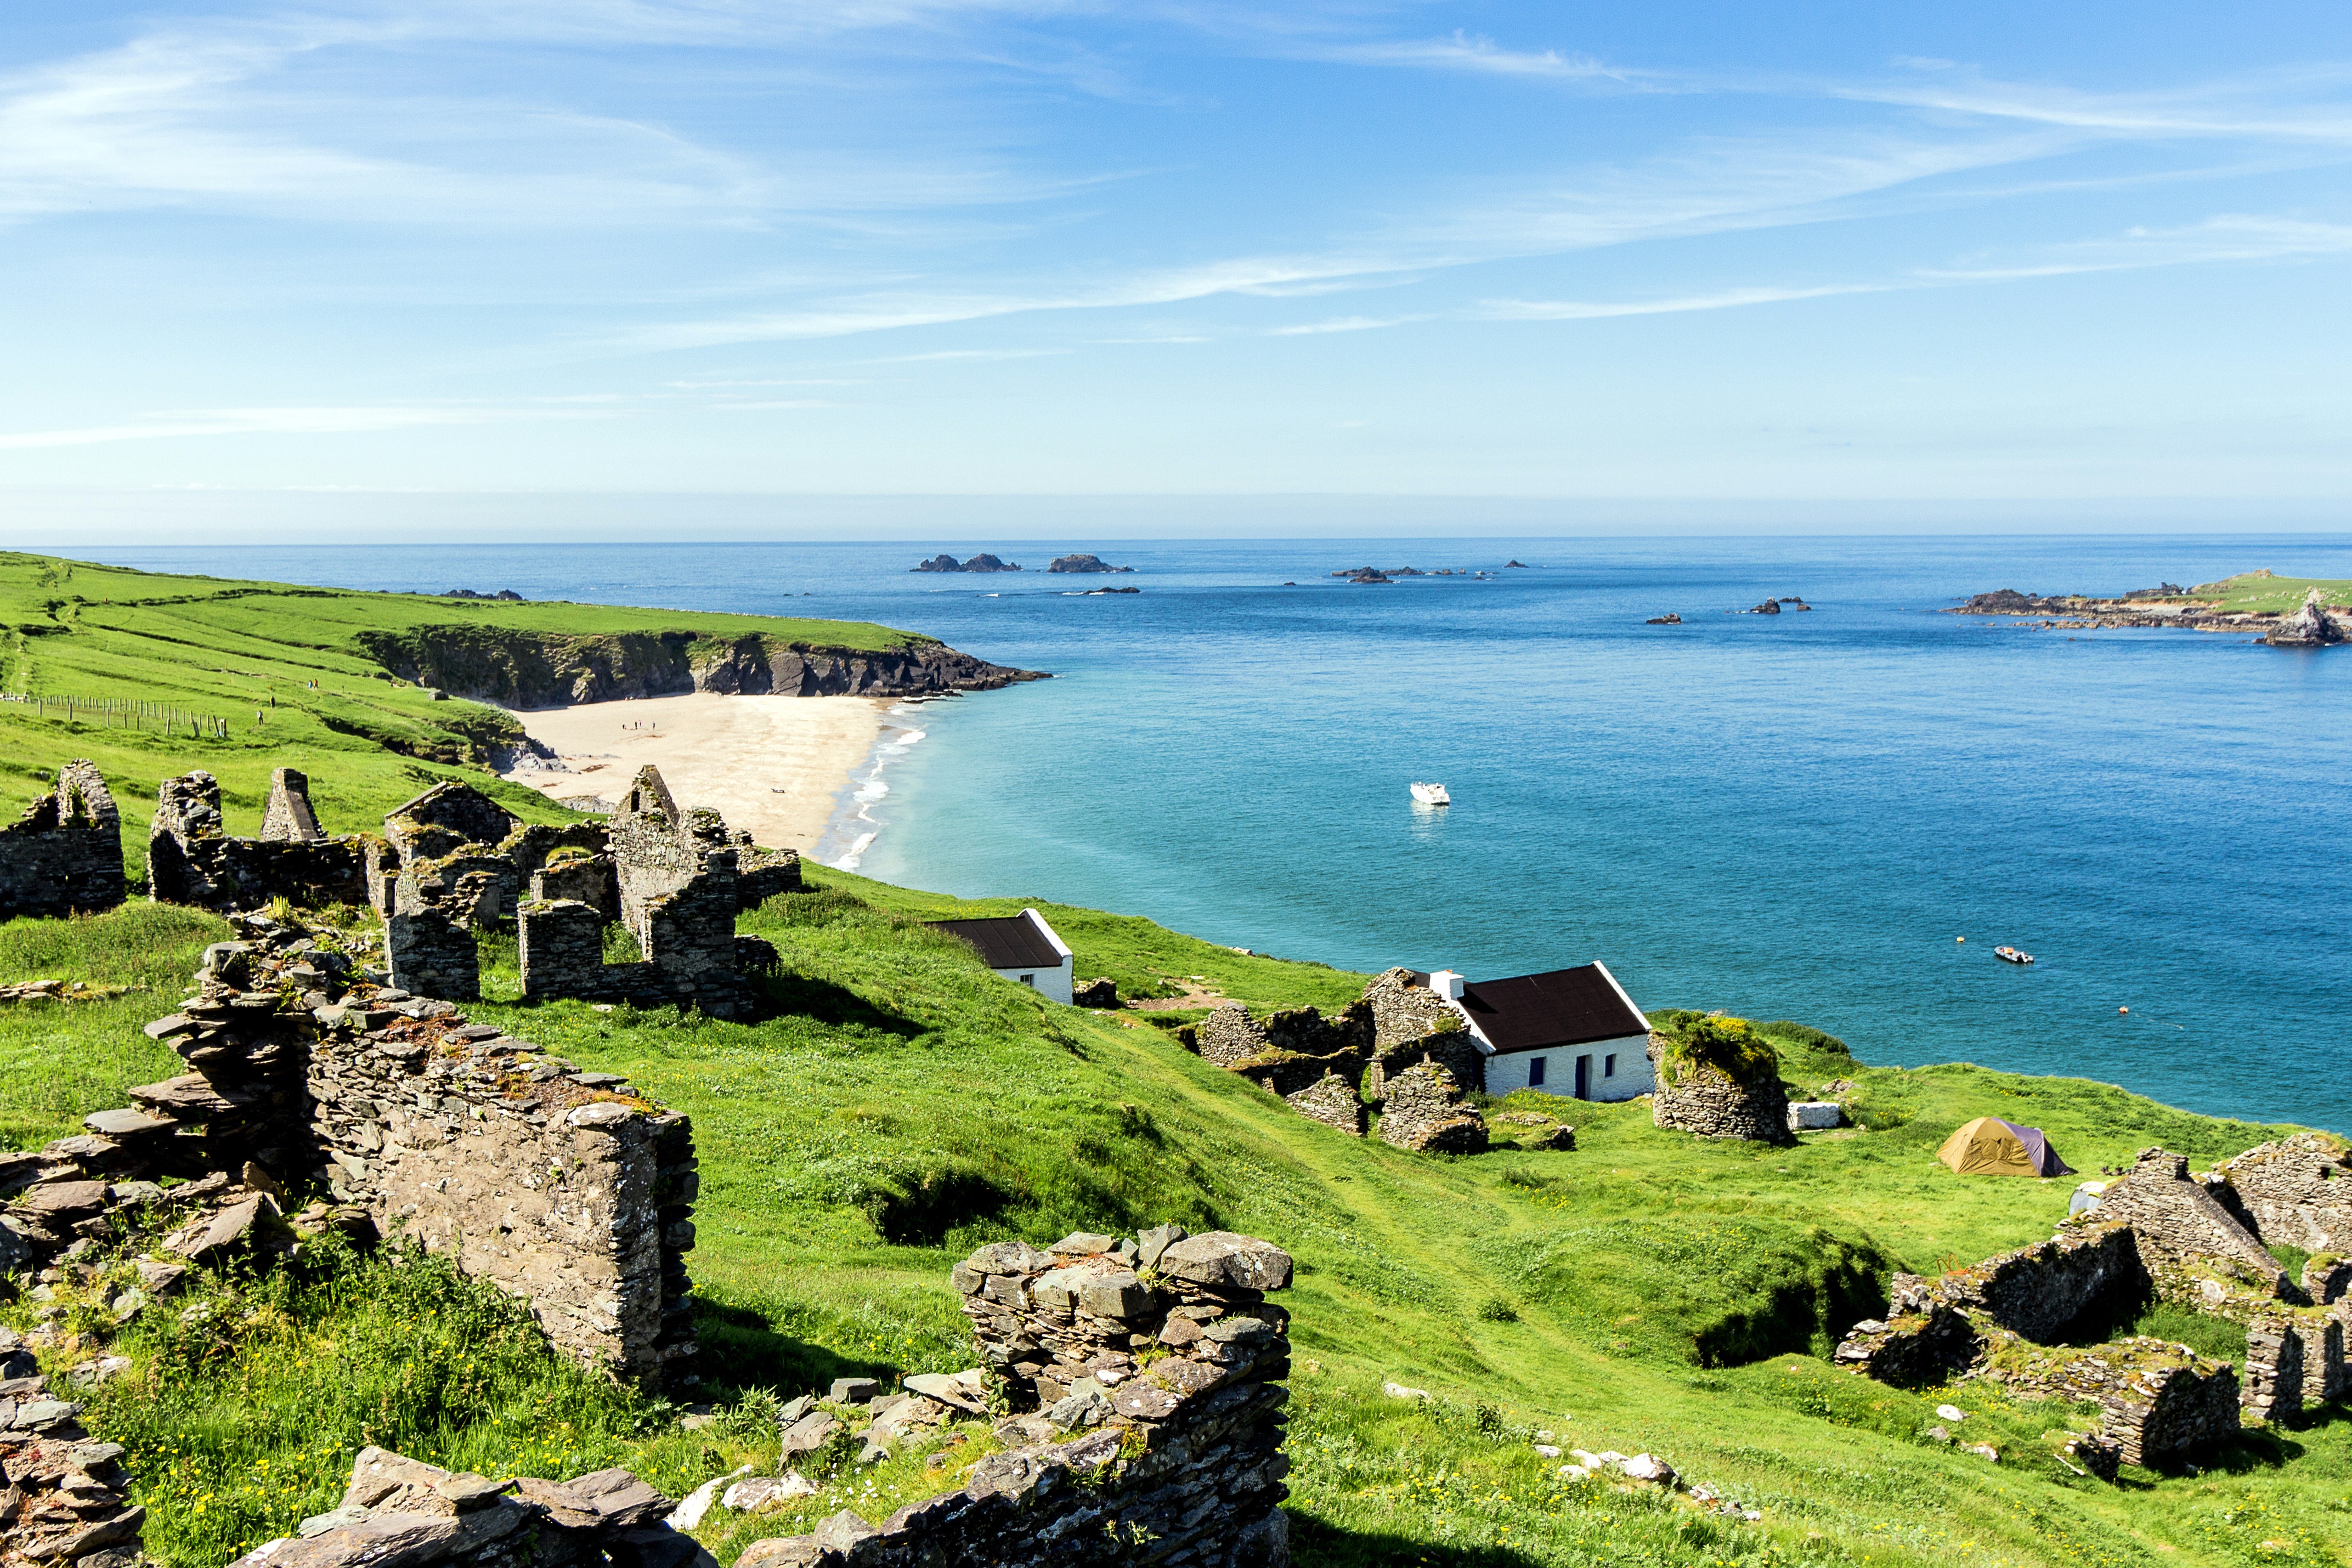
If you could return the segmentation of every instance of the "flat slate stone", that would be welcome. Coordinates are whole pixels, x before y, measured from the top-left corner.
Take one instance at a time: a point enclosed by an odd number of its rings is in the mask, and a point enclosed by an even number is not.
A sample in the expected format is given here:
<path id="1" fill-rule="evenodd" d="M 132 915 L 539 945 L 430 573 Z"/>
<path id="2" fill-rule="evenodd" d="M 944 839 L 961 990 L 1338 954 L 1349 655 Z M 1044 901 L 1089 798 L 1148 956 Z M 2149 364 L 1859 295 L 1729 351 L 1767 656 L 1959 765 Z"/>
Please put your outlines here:
<path id="1" fill-rule="evenodd" d="M 1171 1244 L 1162 1253 L 1158 1266 L 1161 1273 L 1195 1284 L 1261 1291 L 1286 1289 L 1292 1278 L 1292 1260 L 1286 1251 L 1265 1241 L 1220 1230 Z"/>
<path id="2" fill-rule="evenodd" d="M 174 1129 L 176 1123 L 139 1109 L 121 1108 L 95 1112 L 84 1116 L 83 1124 L 92 1132 L 111 1138 L 120 1139 L 169 1133 Z"/>

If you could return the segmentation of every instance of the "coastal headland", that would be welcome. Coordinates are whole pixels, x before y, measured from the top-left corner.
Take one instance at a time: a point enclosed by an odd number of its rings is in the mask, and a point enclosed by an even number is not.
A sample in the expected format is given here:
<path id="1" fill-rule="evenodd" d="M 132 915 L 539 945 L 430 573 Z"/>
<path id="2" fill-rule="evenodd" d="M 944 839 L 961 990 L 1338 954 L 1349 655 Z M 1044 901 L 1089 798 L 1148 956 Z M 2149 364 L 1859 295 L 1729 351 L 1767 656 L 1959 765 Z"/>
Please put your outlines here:
<path id="1" fill-rule="evenodd" d="M 978 659 L 927 636 L 872 623 L 469 596 L 373 592 L 256 580 L 164 574 L 26 553 L 0 552 L 0 777 L 26 795 L 39 790 L 62 756 L 90 758 L 123 800 L 152 800 L 163 779 L 198 767 L 218 778 L 229 831 L 257 831 L 274 767 L 295 767 L 319 780 L 312 798 L 329 831 L 374 830 L 386 811 L 434 782 L 457 779 L 483 789 L 527 821 L 557 822 L 572 815 L 556 800 L 580 781 L 525 777 L 562 750 L 610 751 L 624 721 L 601 717 L 639 700 L 705 697 L 692 724 L 714 758 L 750 757 L 767 743 L 777 754 L 734 789 L 735 763 L 709 762 L 731 820 L 780 834 L 774 847 L 805 847 L 801 823 L 840 787 L 873 739 L 872 698 L 989 690 L 1045 676 Z M 678 765 L 671 718 L 655 742 L 648 713 L 629 714 L 666 769 Z M 142 874 L 143 841 L 128 850 L 131 874 Z M 729 715 L 725 698 L 753 698 Z"/>
<path id="2" fill-rule="evenodd" d="M 2041 595 L 2008 589 L 1975 595 L 1945 613 L 2016 618 L 2019 624 L 2049 630 L 2099 630 L 2130 628 L 2189 629 L 2211 632 L 2255 632 L 2271 641 L 2301 645 L 2344 641 L 2352 634 L 2352 580 L 2282 578 L 2264 569 L 2186 590 L 2169 583 L 2110 598 L 2072 594 Z"/>

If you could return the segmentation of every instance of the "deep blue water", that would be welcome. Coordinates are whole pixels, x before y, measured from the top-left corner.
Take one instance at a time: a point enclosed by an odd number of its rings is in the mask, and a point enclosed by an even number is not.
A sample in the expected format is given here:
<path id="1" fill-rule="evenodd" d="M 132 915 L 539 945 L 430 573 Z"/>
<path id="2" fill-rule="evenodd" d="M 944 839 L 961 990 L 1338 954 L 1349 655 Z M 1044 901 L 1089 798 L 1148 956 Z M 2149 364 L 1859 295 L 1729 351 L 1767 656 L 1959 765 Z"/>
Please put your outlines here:
<path id="1" fill-rule="evenodd" d="M 2352 803 L 2345 784 L 2352 649 L 2304 653 L 2190 632 L 2050 633 L 1934 613 L 1965 594 L 1993 588 L 2110 592 L 2267 566 L 2284 574 L 2352 577 L 2352 538 L 2165 538 L 1092 543 L 354 548 L 308 552 L 306 578 L 368 588 L 511 587 L 528 596 L 881 620 L 1057 679 L 920 708 L 902 721 L 923 736 L 887 753 L 864 821 L 840 821 L 829 853 L 864 844 L 861 871 L 950 893 L 1028 894 L 1145 915 L 1214 941 L 1367 970 L 1395 963 L 1496 976 L 1604 959 L 1644 1006 L 1705 1006 L 1818 1023 L 1874 1062 L 1956 1061 L 2110 1081 L 2193 1110 L 2352 1130 L 2352 944 L 2342 915 Z M 941 547 L 1030 562 L 1077 547 L 1139 569 L 1121 578 L 914 576 L 906 568 Z M 68 552 L 162 570 L 283 576 L 283 551 L 124 548 Z M 1359 564 L 1497 568 L 1514 554 L 1534 570 L 1357 588 L 1326 575 Z M 1410 779 L 1443 779 L 1457 803 L 1436 812 L 1408 801 Z M 1817 608 L 1771 618 L 1723 612 L 1791 593 Z M 1993 959 L 2003 941 L 2039 956 L 2030 970 Z M 1141 588 L 1138 595 L 1067 597 L 1098 582 Z"/>

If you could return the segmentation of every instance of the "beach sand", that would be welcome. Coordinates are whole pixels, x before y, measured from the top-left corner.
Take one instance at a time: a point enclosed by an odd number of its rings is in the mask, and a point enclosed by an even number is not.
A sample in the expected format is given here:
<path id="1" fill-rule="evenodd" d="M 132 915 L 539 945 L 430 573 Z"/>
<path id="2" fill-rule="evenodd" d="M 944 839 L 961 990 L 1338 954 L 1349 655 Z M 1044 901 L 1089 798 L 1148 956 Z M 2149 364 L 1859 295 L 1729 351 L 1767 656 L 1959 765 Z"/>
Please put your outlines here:
<path id="1" fill-rule="evenodd" d="M 887 701 L 863 697 L 752 696 L 693 694 L 513 713 L 529 735 L 553 749 L 569 771 L 522 768 L 503 776 L 562 801 L 596 796 L 608 810 L 641 766 L 656 764 L 680 807 L 715 807 L 731 830 L 748 831 L 761 846 L 813 850 L 834 810 L 835 799 L 875 746 Z"/>

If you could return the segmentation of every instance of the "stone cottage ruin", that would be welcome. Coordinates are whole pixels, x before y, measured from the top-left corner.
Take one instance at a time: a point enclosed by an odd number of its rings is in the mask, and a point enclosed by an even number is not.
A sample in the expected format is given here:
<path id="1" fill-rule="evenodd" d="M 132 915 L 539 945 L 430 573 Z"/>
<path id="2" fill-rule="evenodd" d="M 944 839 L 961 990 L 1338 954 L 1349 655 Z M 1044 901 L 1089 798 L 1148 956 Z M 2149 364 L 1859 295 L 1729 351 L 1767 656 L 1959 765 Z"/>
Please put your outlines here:
<path id="1" fill-rule="evenodd" d="M 188 1065 L 184 1075 L 130 1089 L 131 1107 L 88 1115 L 84 1132 L 28 1154 L 0 1155 L 0 1191 L 16 1198 L 0 1221 L 0 1270 L 45 1277 L 71 1249 L 111 1245 L 128 1220 L 165 1218 L 164 1249 L 191 1264 L 275 1252 L 308 1228 L 409 1236 L 527 1301 L 552 1342 L 576 1356 L 654 1385 L 671 1381 L 694 1351 L 686 1268 L 698 1178 L 690 1124 L 643 1099 L 622 1079 L 592 1072 L 491 1026 L 470 1024 L 454 1005 L 372 983 L 337 933 L 250 915 L 231 917 L 239 937 L 209 947 L 188 999 L 145 1028 Z M 332 1197 L 297 1214 L 280 1208 L 288 1183 L 317 1183 Z M 185 1265 L 141 1265 L 152 1295 L 168 1291 Z"/>
<path id="2" fill-rule="evenodd" d="M 125 887 L 119 809 L 93 762 L 76 758 L 58 768 L 57 788 L 34 801 L 16 822 L 0 826 L 0 918 L 21 916 L 58 917 L 111 908 L 124 902 Z"/>
<path id="3" fill-rule="evenodd" d="M 202 769 L 162 781 L 148 842 L 150 896 L 158 901 L 226 911 L 258 908 L 280 895 L 301 904 L 359 904 L 366 899 L 365 840 L 360 835 L 328 836 L 320 828 L 308 797 L 308 779 L 296 769 L 276 768 L 259 838 L 232 838 L 224 829 L 218 780 Z"/>
<path id="4" fill-rule="evenodd" d="M 2352 1273 L 2338 1260 L 2352 1248 L 2352 1155 L 2321 1134 L 2302 1134 L 2259 1147 L 2193 1177 L 2184 1158 L 2152 1147 L 2085 1212 L 2071 1218 L 2055 1238 L 1934 1279 L 1897 1273 L 1888 1319 L 1858 1323 L 1835 1353 L 1839 1364 L 1889 1382 L 1923 1385 L 1958 1376 L 1999 1383 L 2012 1392 L 2092 1401 L 2102 1406 L 2101 1430 L 2075 1447 L 2084 1462 L 2111 1478 L 2117 1463 L 2157 1464 L 2234 1435 L 2244 1414 L 2267 1419 L 2348 1396 L 2345 1339 L 2352 1330 Z M 2084 1331 L 2126 1318 L 2153 1299 L 2244 1325 L 2249 1344 L 2243 1368 L 2143 1336 L 2083 1346 Z M 2315 1249 L 2300 1279 L 2290 1279 L 2267 1249 L 2273 1243 Z"/>

